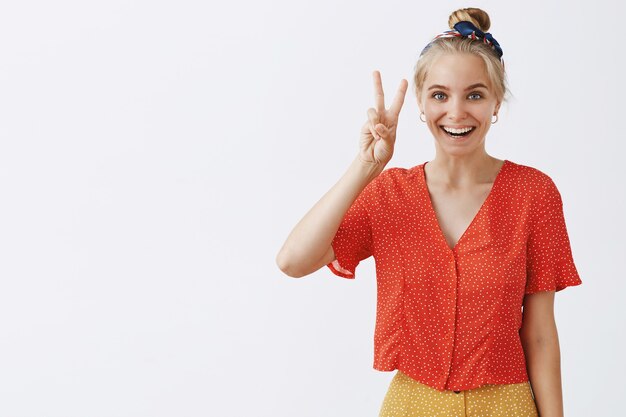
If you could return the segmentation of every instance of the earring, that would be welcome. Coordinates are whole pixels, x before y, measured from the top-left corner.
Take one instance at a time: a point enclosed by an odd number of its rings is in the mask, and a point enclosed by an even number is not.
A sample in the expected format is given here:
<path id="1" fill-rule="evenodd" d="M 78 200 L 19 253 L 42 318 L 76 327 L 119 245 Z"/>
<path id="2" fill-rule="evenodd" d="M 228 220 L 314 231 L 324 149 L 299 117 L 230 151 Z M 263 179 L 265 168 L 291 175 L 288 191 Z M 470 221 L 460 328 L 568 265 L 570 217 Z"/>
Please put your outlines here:
<path id="1" fill-rule="evenodd" d="M 498 115 L 496 114 L 493 115 L 496 117 L 495 121 L 492 119 L 491 123 L 493 124 L 497 123 L 498 119 Z"/>
<path id="2" fill-rule="evenodd" d="M 425 117 L 423 120 L 422 116 L 425 116 L 424 112 L 421 112 L 419 117 L 422 122 L 426 122 Z"/>

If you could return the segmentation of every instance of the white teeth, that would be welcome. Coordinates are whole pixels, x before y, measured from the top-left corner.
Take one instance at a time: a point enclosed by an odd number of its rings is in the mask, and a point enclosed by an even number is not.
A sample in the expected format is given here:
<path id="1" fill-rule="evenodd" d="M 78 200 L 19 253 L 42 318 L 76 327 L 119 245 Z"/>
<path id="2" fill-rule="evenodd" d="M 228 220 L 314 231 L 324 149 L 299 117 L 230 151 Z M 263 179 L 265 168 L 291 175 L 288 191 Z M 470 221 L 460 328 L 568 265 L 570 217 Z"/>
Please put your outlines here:
<path id="1" fill-rule="evenodd" d="M 456 134 L 462 134 L 470 131 L 474 128 L 472 127 L 471 127 L 459 129 L 444 127 L 442 128 L 449 133 Z"/>

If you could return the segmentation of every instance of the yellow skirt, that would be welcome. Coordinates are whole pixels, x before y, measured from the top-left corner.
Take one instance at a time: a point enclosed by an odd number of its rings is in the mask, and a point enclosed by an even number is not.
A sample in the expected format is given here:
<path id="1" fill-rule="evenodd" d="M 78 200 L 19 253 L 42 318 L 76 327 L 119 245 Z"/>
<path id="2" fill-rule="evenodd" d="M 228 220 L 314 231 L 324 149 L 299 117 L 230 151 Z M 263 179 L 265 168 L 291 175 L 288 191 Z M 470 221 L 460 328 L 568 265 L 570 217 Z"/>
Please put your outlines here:
<path id="1" fill-rule="evenodd" d="M 415 380 L 398 370 L 391 382 L 380 410 L 379 417 L 537 417 L 538 414 L 529 382 L 501 385 L 487 385 L 477 388 L 458 392 L 446 390 L 440 391 Z"/>

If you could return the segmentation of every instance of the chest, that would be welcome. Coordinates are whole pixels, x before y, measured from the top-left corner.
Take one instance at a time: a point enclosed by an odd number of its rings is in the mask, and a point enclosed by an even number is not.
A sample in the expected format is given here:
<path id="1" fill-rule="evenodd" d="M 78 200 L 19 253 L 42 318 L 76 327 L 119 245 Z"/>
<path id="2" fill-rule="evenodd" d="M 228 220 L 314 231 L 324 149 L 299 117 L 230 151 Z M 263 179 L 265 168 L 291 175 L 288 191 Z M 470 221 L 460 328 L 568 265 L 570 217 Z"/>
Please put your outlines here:
<path id="1" fill-rule="evenodd" d="M 429 189 L 430 201 L 440 229 L 448 245 L 451 249 L 455 247 L 458 241 L 469 227 L 483 206 L 492 189 L 493 183 L 477 185 L 470 190 L 451 190 L 429 184 Z"/>

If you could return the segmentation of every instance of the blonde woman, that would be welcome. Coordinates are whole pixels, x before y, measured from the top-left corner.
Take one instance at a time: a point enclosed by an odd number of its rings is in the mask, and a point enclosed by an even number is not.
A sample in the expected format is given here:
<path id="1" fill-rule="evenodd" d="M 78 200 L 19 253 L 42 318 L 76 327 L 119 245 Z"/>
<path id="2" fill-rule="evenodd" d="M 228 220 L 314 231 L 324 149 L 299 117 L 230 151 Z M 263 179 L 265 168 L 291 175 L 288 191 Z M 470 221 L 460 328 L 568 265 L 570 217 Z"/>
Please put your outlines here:
<path id="1" fill-rule="evenodd" d="M 396 372 L 383 401 L 379 416 L 504 416 L 563 417 L 559 343 L 553 309 L 555 292 L 582 283 L 573 261 L 559 190 L 548 175 L 537 169 L 487 154 L 484 141 L 492 123 L 496 123 L 506 89 L 502 47 L 489 32 L 490 17 L 480 9 L 471 8 L 454 11 L 449 18 L 449 30 L 437 35 L 424 49 L 415 67 L 414 84 L 421 119 L 433 134 L 436 158 L 410 168 L 385 168 L 393 155 L 398 117 L 409 85 L 403 79 L 390 107 L 386 109 L 380 73 L 374 72 L 376 106 L 367 110 L 368 119 L 361 129 L 360 150 L 345 174 L 296 225 L 277 256 L 277 265 L 290 277 L 303 277 L 325 266 L 340 277 L 354 278 L 358 262 L 372 255 L 376 259 L 377 307 L 374 341 L 374 369 Z"/>

